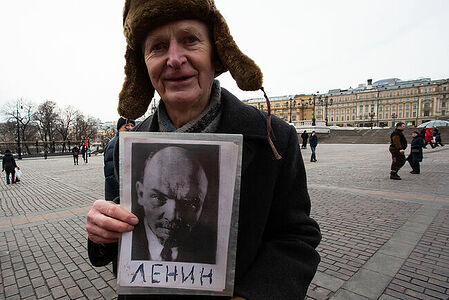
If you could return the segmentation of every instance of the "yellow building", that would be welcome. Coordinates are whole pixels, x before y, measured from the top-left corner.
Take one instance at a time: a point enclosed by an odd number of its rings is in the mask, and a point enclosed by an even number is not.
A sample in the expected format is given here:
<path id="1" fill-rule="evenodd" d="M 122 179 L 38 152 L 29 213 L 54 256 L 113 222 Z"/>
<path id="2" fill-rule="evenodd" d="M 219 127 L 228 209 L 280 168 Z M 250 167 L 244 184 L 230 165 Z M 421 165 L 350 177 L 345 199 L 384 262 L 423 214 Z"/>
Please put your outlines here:
<path id="1" fill-rule="evenodd" d="M 313 95 L 299 94 L 301 95 L 290 95 L 274 97 L 270 97 L 271 113 L 286 121 L 290 123 L 297 123 L 302 120 L 312 120 L 313 116 Z M 267 106 L 265 98 L 255 98 L 251 99 L 243 100 L 242 102 L 255 107 L 263 111 L 267 111 Z"/>
<path id="2" fill-rule="evenodd" d="M 339 90 L 341 89 L 331 90 L 325 94 L 318 95 L 319 99 L 324 99 L 328 103 L 327 108 L 324 104 L 316 108 L 317 120 L 325 120 L 327 115 L 328 125 L 347 126 L 391 126 L 400 121 L 404 122 L 409 126 L 416 126 L 430 120 L 441 119 L 448 120 L 447 107 L 449 103 L 449 79 L 433 80 L 429 78 L 407 81 L 402 81 L 396 78 L 381 80 L 373 83 L 369 79 L 366 85 L 360 85 L 355 89 Z"/>

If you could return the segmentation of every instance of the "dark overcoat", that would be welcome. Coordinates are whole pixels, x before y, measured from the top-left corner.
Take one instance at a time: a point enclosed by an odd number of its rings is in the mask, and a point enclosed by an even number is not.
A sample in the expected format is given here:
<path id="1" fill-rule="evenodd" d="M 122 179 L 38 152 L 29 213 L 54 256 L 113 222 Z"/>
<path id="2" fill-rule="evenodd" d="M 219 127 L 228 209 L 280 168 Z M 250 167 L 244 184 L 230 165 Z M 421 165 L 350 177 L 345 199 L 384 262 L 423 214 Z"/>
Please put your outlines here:
<path id="1" fill-rule="evenodd" d="M 321 238 L 318 224 L 310 216 L 310 200 L 307 189 L 305 168 L 299 147 L 295 128 L 276 117 L 272 116 L 272 127 L 271 138 L 278 151 L 282 156 L 282 160 L 276 160 L 267 140 L 266 133 L 266 114 L 248 105 L 244 104 L 226 90 L 222 89 L 221 97 L 222 103 L 222 113 L 217 133 L 243 134 L 243 150 L 241 188 L 234 295 L 243 297 L 249 300 L 277 299 L 304 299 L 307 289 L 316 271 L 320 258 L 316 250 Z M 137 131 L 158 131 L 157 115 L 144 121 L 133 129 Z M 218 299 L 215 297 L 184 296 L 145 296 L 141 298 L 135 296 L 122 299 Z M 102 265 L 106 260 L 98 256 L 91 242 L 89 252 L 93 265 Z M 111 257 L 116 251 L 116 246 L 110 245 L 108 253 Z M 115 158 L 119 154 L 116 146 Z"/>
<path id="2" fill-rule="evenodd" d="M 119 196 L 119 184 L 114 174 L 114 166 L 113 157 L 115 144 L 118 139 L 118 132 L 108 143 L 104 152 L 104 165 L 105 187 L 105 200 L 112 200 Z"/>

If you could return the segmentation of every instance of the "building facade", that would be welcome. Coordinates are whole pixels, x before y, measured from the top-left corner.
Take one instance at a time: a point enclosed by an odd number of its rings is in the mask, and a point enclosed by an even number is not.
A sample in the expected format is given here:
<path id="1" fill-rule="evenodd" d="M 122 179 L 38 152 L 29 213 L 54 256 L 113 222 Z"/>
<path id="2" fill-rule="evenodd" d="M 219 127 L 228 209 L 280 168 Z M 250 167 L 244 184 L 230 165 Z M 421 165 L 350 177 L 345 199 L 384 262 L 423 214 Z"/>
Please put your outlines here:
<path id="1" fill-rule="evenodd" d="M 328 119 L 328 125 L 361 127 L 374 126 L 392 126 L 397 122 L 401 121 L 405 123 L 409 126 L 417 126 L 425 122 L 438 119 L 449 120 L 448 110 L 449 100 L 449 79 L 433 80 L 426 78 L 408 81 L 402 81 L 396 78 L 381 80 L 373 83 L 369 79 L 366 85 L 360 85 L 355 89 L 339 90 L 331 90 L 327 93 L 318 95 L 318 99 L 325 99 L 328 103 L 327 109 L 323 106 L 318 106 L 316 111 L 317 119 Z"/>
<path id="2" fill-rule="evenodd" d="M 312 120 L 314 115 L 313 110 L 313 99 L 314 95 L 299 94 L 301 95 L 290 95 L 274 97 L 270 97 L 271 113 L 277 116 L 287 122 L 292 123 L 297 123 L 302 120 Z M 263 111 L 267 111 L 267 106 L 265 98 L 255 98 L 251 99 L 243 100 L 242 102 L 255 107 Z"/>
<path id="3" fill-rule="evenodd" d="M 449 120 L 448 108 L 449 102 L 449 79 L 433 80 L 427 78 L 405 81 L 395 78 L 376 81 L 373 84 L 371 79 L 355 88 L 344 90 L 338 89 L 330 90 L 326 93 L 290 95 L 274 97 L 270 98 L 272 115 L 276 115 L 287 122 L 299 124 L 301 121 L 310 120 L 322 121 L 329 126 L 352 127 L 365 127 L 374 126 L 385 127 L 392 126 L 397 122 L 401 121 L 410 126 L 417 126 L 425 122 L 438 119 Z M 265 98 L 254 98 L 242 101 L 261 110 L 267 111 Z"/>

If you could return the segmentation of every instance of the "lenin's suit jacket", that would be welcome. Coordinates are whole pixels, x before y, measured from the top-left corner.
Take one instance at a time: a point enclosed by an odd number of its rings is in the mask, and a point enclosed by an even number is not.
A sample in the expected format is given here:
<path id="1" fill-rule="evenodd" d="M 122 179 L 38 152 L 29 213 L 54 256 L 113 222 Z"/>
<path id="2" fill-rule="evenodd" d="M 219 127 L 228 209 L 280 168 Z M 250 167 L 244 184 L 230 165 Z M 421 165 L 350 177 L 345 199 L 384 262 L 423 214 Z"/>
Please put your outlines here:
<path id="1" fill-rule="evenodd" d="M 295 128 L 272 115 L 272 125 L 271 138 L 278 151 L 282 156 L 282 160 L 276 160 L 267 140 L 266 133 L 266 113 L 244 104 L 222 87 L 221 99 L 222 103 L 222 113 L 217 133 L 242 134 L 244 142 L 243 149 L 240 203 L 234 295 L 243 297 L 249 300 L 280 299 L 304 299 L 307 289 L 316 271 L 320 258 L 316 250 L 321 238 L 318 224 L 310 216 L 310 200 L 307 189 L 305 169 Z M 98 256 L 98 247 L 91 245 L 89 251 L 91 262 L 95 265 L 103 265 L 116 256 L 117 245 L 109 245 L 104 255 Z M 184 296 L 147 296 L 126 296 L 121 299 L 217 299 L 216 297 Z M 157 115 L 144 121 L 133 129 L 137 131 L 158 131 Z M 118 170 L 118 161 L 116 161 L 116 170 Z M 117 145 L 115 156 L 118 157 Z"/>

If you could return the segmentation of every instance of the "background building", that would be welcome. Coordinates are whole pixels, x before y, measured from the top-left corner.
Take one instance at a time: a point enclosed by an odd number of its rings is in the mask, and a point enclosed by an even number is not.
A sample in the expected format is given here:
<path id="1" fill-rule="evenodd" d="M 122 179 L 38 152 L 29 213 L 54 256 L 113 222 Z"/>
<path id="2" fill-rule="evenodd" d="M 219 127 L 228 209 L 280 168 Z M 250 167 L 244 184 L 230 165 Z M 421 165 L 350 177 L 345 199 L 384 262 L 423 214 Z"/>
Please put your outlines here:
<path id="1" fill-rule="evenodd" d="M 287 122 L 298 124 L 302 121 L 315 119 L 323 122 L 330 126 L 353 127 L 361 127 L 378 126 L 383 127 L 392 126 L 399 121 L 405 122 L 409 126 L 416 126 L 425 122 L 438 119 L 449 120 L 448 108 L 449 102 L 449 79 L 433 80 L 426 78 L 407 81 L 403 81 L 397 78 L 391 78 L 377 81 L 373 83 L 369 78 L 366 84 L 361 84 L 356 88 L 330 90 L 326 93 L 289 95 L 270 98 L 272 115 L 276 115 Z M 242 101 L 261 110 L 267 111 L 265 98 L 252 98 Z"/>
<path id="2" fill-rule="evenodd" d="M 303 120 L 312 120 L 313 116 L 313 99 L 314 95 L 307 94 L 302 94 L 298 95 L 288 95 L 284 96 L 270 97 L 271 109 L 272 114 L 275 115 L 289 123 L 295 123 L 299 122 Z M 254 99 L 243 100 L 242 102 L 246 103 L 259 109 L 263 111 L 267 111 L 267 107 L 266 103 L 265 98 L 252 98 Z"/>
<path id="3" fill-rule="evenodd" d="M 324 120 L 327 116 L 329 125 L 366 127 L 367 126 L 392 126 L 399 121 L 405 122 L 409 126 L 416 126 L 430 120 L 440 119 L 448 120 L 447 106 L 449 102 L 449 79 L 435 80 L 428 78 L 406 81 L 395 78 L 376 81 L 373 84 L 371 79 L 354 89 L 350 88 L 346 90 L 331 90 L 327 93 L 318 95 L 318 99 L 324 99 L 328 101 L 327 114 L 324 105 L 317 108 L 317 119 Z"/>

